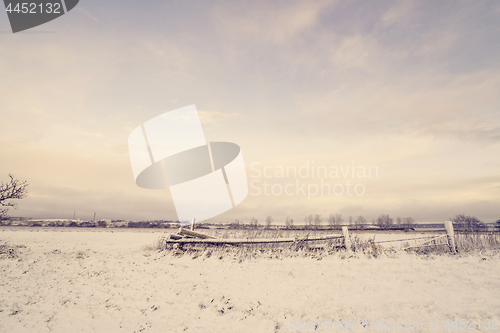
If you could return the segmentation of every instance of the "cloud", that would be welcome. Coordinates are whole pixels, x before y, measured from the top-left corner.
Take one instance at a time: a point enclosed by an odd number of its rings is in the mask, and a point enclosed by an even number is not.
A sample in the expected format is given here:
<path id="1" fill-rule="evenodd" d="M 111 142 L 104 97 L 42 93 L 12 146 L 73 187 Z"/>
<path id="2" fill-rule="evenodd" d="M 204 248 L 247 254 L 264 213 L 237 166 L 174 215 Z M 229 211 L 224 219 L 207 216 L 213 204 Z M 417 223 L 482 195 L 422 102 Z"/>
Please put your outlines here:
<path id="1" fill-rule="evenodd" d="M 354 35 L 356 36 L 349 36 L 345 37 L 339 41 L 335 45 L 331 47 L 332 51 L 331 61 L 334 66 L 338 68 L 344 68 L 353 69 L 361 68 L 370 71 L 378 59 L 380 52 L 377 48 L 377 42 L 372 36 Z"/>
<path id="2" fill-rule="evenodd" d="M 203 125 L 216 126 L 218 127 L 223 126 L 228 126 L 231 122 L 238 121 L 244 121 L 245 117 L 239 113 L 234 112 L 232 113 L 228 113 L 216 111 L 210 111 L 198 110 L 198 114 Z"/>
<path id="3" fill-rule="evenodd" d="M 56 20 L 52 23 L 64 32 L 43 40 L 35 36 L 6 39 L 0 50 L 1 173 L 14 172 L 29 178 L 35 192 L 28 202 L 33 213 L 66 210 L 72 214 L 74 208 L 121 213 L 127 204 L 148 217 L 161 217 L 170 201 L 163 201 L 161 192 L 145 194 L 133 183 L 128 157 L 127 140 L 130 131 L 145 121 L 164 112 L 195 103 L 203 109 L 199 112 L 207 139 L 237 142 L 241 146 L 246 162 L 259 161 L 274 165 L 301 164 L 308 160 L 335 165 L 355 162 L 379 166 L 384 179 L 370 184 L 369 195 L 357 201 L 347 198 L 311 200 L 261 197 L 248 199 L 233 212 L 250 216 L 266 213 L 290 215 L 298 221 L 310 210 L 343 210 L 354 215 L 357 208 L 364 214 L 381 213 L 388 209 L 440 216 L 440 206 L 458 208 L 455 202 L 481 208 L 480 202 L 495 202 L 492 194 L 498 183 L 492 177 L 498 174 L 500 127 L 500 68 L 497 55 L 500 43 L 499 7 L 491 2 L 460 3 L 460 7 L 450 2 L 312 2 L 216 1 L 193 7 L 187 2 L 157 2 L 145 7 L 139 3 L 116 3 L 117 7 L 90 3 L 70 20 Z M 106 15 L 107 29 L 94 23 Z M 459 185 L 464 178 L 472 180 L 472 185 Z M 490 192 L 481 190 L 490 181 Z M 155 204 L 146 204 L 146 197 Z M 488 214 L 494 214 L 490 204 Z"/>
<path id="4" fill-rule="evenodd" d="M 403 1 L 398 3 L 394 6 L 391 7 L 381 16 L 380 21 L 384 27 L 388 27 L 396 25 L 407 24 L 413 19 L 411 13 L 415 6 L 415 2 L 409 0 L 407 1 Z"/>
<path id="5" fill-rule="evenodd" d="M 493 122 L 483 121 L 475 119 L 469 119 L 467 120 L 454 120 L 441 124 L 432 125 L 419 131 L 423 134 L 430 134 L 439 137 L 453 137 L 462 141 L 476 141 L 494 143 L 500 143 L 500 124 Z"/>
<path id="6" fill-rule="evenodd" d="M 231 2 L 222 4 L 215 7 L 212 12 L 213 19 L 218 28 L 218 32 L 233 40 L 241 42 L 246 40 L 258 44 L 262 43 L 281 44 L 290 42 L 302 32 L 314 26 L 318 20 L 318 16 L 323 9 L 334 4 L 329 1 L 313 1 L 305 2 L 297 1 L 273 2 L 261 1 L 259 2 L 252 2 L 251 6 L 246 5 L 242 6 L 238 3 Z"/>
<path id="7" fill-rule="evenodd" d="M 81 6 L 79 6 L 78 5 L 77 10 L 82 13 L 93 21 L 96 22 L 100 21 L 99 20 L 99 19 Z"/>

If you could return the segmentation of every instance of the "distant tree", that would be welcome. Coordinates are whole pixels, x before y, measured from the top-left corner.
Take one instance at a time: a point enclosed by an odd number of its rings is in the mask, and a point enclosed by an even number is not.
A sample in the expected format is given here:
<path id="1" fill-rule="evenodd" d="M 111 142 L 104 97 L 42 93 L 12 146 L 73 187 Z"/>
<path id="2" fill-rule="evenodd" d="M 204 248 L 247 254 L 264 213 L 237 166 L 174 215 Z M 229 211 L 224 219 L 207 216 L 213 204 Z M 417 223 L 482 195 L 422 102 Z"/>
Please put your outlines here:
<path id="1" fill-rule="evenodd" d="M 107 226 L 107 225 L 106 221 L 102 220 L 101 220 L 97 222 L 98 227 L 106 228 Z"/>
<path id="2" fill-rule="evenodd" d="M 387 229 L 391 227 L 393 224 L 393 219 L 387 214 L 383 214 L 379 216 L 376 221 L 377 225 L 381 228 Z"/>
<path id="3" fill-rule="evenodd" d="M 336 214 L 335 215 L 335 223 L 337 226 L 341 225 L 344 220 L 342 216 L 342 214 L 338 213 Z"/>
<path id="4" fill-rule="evenodd" d="M 320 214 L 315 214 L 314 217 L 314 226 L 317 230 L 320 226 L 322 221 L 322 215 Z"/>
<path id="5" fill-rule="evenodd" d="M 285 225 L 286 229 L 290 229 L 293 224 L 293 220 L 288 216 L 287 216 L 285 221 Z"/>
<path id="6" fill-rule="evenodd" d="M 270 229 L 271 225 L 274 220 L 273 220 L 272 216 L 268 215 L 266 218 L 265 223 L 266 221 L 266 228 L 269 229 Z"/>
<path id="7" fill-rule="evenodd" d="M 229 224 L 229 227 L 233 229 L 238 229 L 240 225 L 240 223 L 239 219 L 235 219 L 232 223 Z"/>
<path id="8" fill-rule="evenodd" d="M 414 226 L 413 225 L 415 222 L 414 218 L 410 217 L 405 217 L 407 218 L 403 218 L 403 222 L 402 226 L 406 229 L 410 229 Z"/>
<path id="9" fill-rule="evenodd" d="M 294 220 L 292 219 L 290 219 L 290 228 L 293 228 L 294 224 Z"/>
<path id="10" fill-rule="evenodd" d="M 333 229 L 335 225 L 335 216 L 334 214 L 330 214 L 327 219 L 329 227 L 331 228 L 329 229 Z"/>
<path id="11" fill-rule="evenodd" d="M 307 229 L 311 229 L 312 227 L 313 222 L 314 220 L 314 216 L 313 214 L 309 214 L 304 217 L 304 221 Z"/>
<path id="12" fill-rule="evenodd" d="M 403 220 L 404 219 L 398 216 L 396 219 L 396 225 L 398 228 L 402 227 Z"/>
<path id="13" fill-rule="evenodd" d="M 361 214 L 355 221 L 355 225 L 356 229 L 360 229 L 364 224 L 366 224 L 367 221 L 366 220 Z"/>
<path id="14" fill-rule="evenodd" d="M 5 208 L 0 209 L 0 220 L 5 219 L 9 216 L 7 214 L 9 207 L 16 208 L 17 204 L 9 200 L 22 199 L 27 196 L 28 192 L 28 183 L 15 178 L 13 174 L 9 174 L 10 179 L 7 183 L 1 182 L 0 185 L 0 206 Z"/>
<path id="15" fill-rule="evenodd" d="M 483 224 L 479 219 L 473 216 L 467 216 L 463 214 L 459 214 L 449 220 L 457 227 L 458 231 L 465 232 L 475 232 L 479 231 Z"/>
<path id="16" fill-rule="evenodd" d="M 258 228 L 258 221 L 257 219 L 252 217 L 251 220 L 250 224 L 251 228 L 256 229 Z"/>
<path id="17" fill-rule="evenodd" d="M 500 218 L 495 222 L 497 223 L 496 227 L 500 229 Z"/>

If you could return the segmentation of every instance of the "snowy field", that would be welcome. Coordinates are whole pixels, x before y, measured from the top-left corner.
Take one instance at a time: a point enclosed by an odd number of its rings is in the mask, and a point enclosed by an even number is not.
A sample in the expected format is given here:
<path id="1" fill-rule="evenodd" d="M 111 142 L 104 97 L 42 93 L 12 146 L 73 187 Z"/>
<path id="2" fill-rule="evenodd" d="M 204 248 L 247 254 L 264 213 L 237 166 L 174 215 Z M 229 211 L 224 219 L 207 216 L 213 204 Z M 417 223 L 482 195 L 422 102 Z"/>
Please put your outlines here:
<path id="1" fill-rule="evenodd" d="M 376 258 L 360 254 L 350 255 L 342 251 L 327 256 L 313 256 L 300 252 L 294 257 L 271 257 L 265 254 L 242 260 L 239 255 L 231 252 L 217 251 L 211 254 L 174 256 L 170 253 L 156 251 L 151 248 L 163 231 L 157 230 L 48 228 L 26 228 L 4 227 L 0 229 L 0 245 L 6 242 L 16 251 L 0 258 L 0 332 L 298 332 L 317 331 L 387 332 L 394 331 L 423 332 L 500 331 L 500 255 L 496 252 L 473 253 L 453 255 L 418 255 L 399 252 L 385 254 Z M 382 240 L 382 235 L 377 233 L 376 240 Z M 401 233 L 402 239 L 410 234 Z"/>

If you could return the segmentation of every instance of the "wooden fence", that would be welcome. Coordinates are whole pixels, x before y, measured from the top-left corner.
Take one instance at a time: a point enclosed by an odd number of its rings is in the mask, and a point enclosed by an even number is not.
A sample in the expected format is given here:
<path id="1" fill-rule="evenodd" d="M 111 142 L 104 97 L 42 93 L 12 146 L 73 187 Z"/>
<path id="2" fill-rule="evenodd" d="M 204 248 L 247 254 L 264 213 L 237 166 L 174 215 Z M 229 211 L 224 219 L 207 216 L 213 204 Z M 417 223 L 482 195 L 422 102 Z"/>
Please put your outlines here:
<path id="1" fill-rule="evenodd" d="M 322 241 L 327 241 L 337 239 L 341 240 L 341 247 L 352 252 L 352 245 L 348 229 L 347 227 L 342 227 L 342 235 L 335 234 L 315 237 L 295 238 L 275 238 L 271 239 L 267 238 L 257 239 L 224 239 L 212 237 L 212 236 L 197 232 L 191 227 L 190 229 L 180 228 L 176 234 L 170 234 L 166 237 L 162 237 L 160 241 L 166 246 L 171 246 L 176 244 L 180 247 L 189 244 L 214 245 L 228 245 L 237 246 L 242 245 L 269 244 L 304 243 Z M 400 241 L 427 239 L 424 241 L 414 245 L 403 248 L 404 251 L 413 248 L 420 248 L 432 246 L 447 245 L 452 253 L 457 253 L 453 227 L 452 222 L 445 222 L 446 235 L 393 240 L 374 242 L 377 243 L 402 242 Z M 436 244 L 435 241 L 446 238 L 446 243 Z"/>
<path id="2" fill-rule="evenodd" d="M 374 242 L 375 243 L 387 243 L 392 242 L 411 241 L 415 240 L 426 239 L 426 240 L 417 244 L 403 248 L 402 250 L 406 250 L 414 248 L 419 248 L 437 246 L 443 245 L 449 247 L 451 253 L 457 254 L 457 250 L 454 233 L 453 225 L 451 221 L 446 221 L 445 223 L 446 235 L 435 236 L 431 236 L 415 238 L 410 238 L 393 240 Z M 433 243 L 438 240 L 445 239 L 446 237 L 447 242 L 439 244 Z"/>

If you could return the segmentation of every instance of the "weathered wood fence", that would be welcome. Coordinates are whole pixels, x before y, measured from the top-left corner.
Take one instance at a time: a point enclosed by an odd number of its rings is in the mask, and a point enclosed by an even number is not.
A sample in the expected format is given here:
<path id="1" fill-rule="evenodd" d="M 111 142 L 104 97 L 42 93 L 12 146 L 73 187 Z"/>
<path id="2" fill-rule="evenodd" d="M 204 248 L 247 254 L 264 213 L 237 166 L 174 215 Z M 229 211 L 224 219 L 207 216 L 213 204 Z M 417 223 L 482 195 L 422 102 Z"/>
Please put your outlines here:
<path id="1" fill-rule="evenodd" d="M 348 229 L 347 227 L 342 227 L 342 235 L 337 234 L 314 237 L 297 238 L 272 238 L 238 239 L 226 239 L 216 238 L 212 236 L 197 232 L 191 226 L 190 230 L 185 228 L 180 228 L 176 234 L 170 234 L 164 237 L 160 240 L 164 246 L 172 246 L 177 244 L 178 248 L 188 244 L 215 245 L 228 245 L 237 246 L 242 245 L 269 244 L 304 243 L 322 241 L 327 241 L 337 239 L 341 240 L 339 247 L 345 248 L 345 249 L 352 252 L 352 245 Z M 403 248 L 403 250 L 433 246 L 437 246 L 444 245 L 448 246 L 452 253 L 457 253 L 456 243 L 455 240 L 453 226 L 451 222 L 445 222 L 446 235 L 402 239 L 374 242 L 375 243 L 384 243 L 419 240 L 426 239 L 425 241 L 414 245 Z M 446 238 L 446 243 L 435 243 L 435 241 Z"/>
<path id="2" fill-rule="evenodd" d="M 166 245 L 172 245 L 177 244 L 181 246 L 187 244 L 223 245 L 232 245 L 236 246 L 241 245 L 266 244 L 304 243 L 322 241 L 327 241 L 337 239 L 341 239 L 341 246 L 349 250 L 351 249 L 351 245 L 349 233 L 347 227 L 343 227 L 342 235 L 335 234 L 333 235 L 327 235 L 315 237 L 295 238 L 266 238 L 244 239 L 225 239 L 217 238 L 201 233 L 183 228 L 180 228 L 176 234 L 170 234 L 160 240 Z"/>
<path id="3" fill-rule="evenodd" d="M 373 242 L 376 243 L 387 243 L 391 242 L 412 241 L 422 239 L 426 239 L 426 241 L 410 246 L 404 248 L 401 250 L 406 250 L 416 248 L 430 247 L 435 246 L 439 246 L 443 245 L 449 247 L 451 253 L 457 253 L 457 249 L 455 240 L 454 231 L 453 225 L 451 221 L 446 221 L 445 224 L 446 234 L 438 236 L 431 236 L 415 238 L 410 238 L 393 240 Z M 433 243 L 436 241 L 441 239 L 445 239 L 446 237 L 447 243 Z"/>

